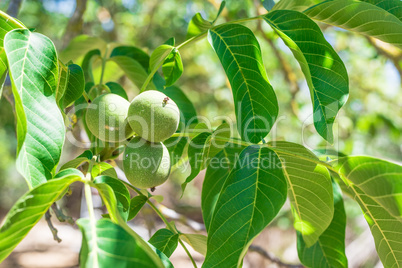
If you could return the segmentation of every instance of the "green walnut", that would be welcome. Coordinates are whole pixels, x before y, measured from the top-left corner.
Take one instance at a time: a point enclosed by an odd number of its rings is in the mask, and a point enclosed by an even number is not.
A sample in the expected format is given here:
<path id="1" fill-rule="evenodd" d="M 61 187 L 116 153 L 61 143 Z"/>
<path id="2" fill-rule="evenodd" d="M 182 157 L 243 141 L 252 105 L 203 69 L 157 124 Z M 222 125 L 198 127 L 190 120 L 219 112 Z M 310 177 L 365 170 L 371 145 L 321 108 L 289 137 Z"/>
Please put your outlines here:
<path id="1" fill-rule="evenodd" d="M 169 98 L 164 94 L 158 91 L 150 90 L 140 94 L 134 98 L 130 105 L 128 113 L 128 121 L 132 129 L 136 134 L 149 141 L 156 142 L 164 141 L 173 135 L 177 130 L 180 118 L 180 113 L 178 108 L 174 101 Z"/>
<path id="2" fill-rule="evenodd" d="M 119 95 L 107 93 L 96 97 L 88 107 L 86 113 L 86 121 L 88 128 L 92 134 L 101 140 L 109 142 L 121 142 L 134 134 L 127 121 L 127 116 L 130 103 Z"/>
<path id="3" fill-rule="evenodd" d="M 153 188 L 164 183 L 168 178 L 170 171 L 170 155 L 165 145 L 161 142 L 155 143 L 150 142 L 138 136 L 135 137 L 128 143 L 124 153 L 123 162 L 123 166 L 125 174 L 129 182 L 134 186 L 142 189 Z"/>

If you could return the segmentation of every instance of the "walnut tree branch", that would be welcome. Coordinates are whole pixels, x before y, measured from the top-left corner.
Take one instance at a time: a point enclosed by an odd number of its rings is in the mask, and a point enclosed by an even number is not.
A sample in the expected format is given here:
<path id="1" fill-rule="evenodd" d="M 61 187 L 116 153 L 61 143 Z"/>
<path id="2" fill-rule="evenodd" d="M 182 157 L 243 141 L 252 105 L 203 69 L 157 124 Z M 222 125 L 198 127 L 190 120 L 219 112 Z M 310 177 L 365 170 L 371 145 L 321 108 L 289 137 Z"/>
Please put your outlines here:
<path id="1" fill-rule="evenodd" d="M 83 16 L 86 10 L 87 4 L 87 0 L 76 0 L 76 7 L 74 12 L 67 25 L 63 39 L 63 47 L 66 47 L 73 38 L 78 35 L 81 34 L 83 26 Z"/>
<path id="2" fill-rule="evenodd" d="M 249 247 L 249 251 L 255 252 L 259 254 L 266 259 L 276 264 L 280 267 L 289 268 L 303 268 L 304 266 L 297 264 L 291 264 L 283 263 L 281 260 L 267 252 L 262 248 L 258 246 L 254 245 L 252 245 Z"/>

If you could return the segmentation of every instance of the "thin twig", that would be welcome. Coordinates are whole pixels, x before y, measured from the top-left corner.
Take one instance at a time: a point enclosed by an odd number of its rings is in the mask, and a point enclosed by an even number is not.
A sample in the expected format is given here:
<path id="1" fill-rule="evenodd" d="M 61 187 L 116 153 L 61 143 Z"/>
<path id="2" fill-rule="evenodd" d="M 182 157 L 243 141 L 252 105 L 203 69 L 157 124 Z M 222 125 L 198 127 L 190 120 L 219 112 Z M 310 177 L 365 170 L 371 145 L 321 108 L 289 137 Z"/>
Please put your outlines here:
<path id="1" fill-rule="evenodd" d="M 58 231 L 53 225 L 51 221 L 51 217 L 50 210 L 48 210 L 45 214 L 45 218 L 51 232 L 52 232 L 54 240 L 58 242 L 59 244 L 62 240 L 58 237 Z"/>
<path id="2" fill-rule="evenodd" d="M 278 258 L 265 251 L 264 249 L 260 247 L 255 245 L 251 245 L 249 248 L 249 251 L 258 253 L 259 254 L 266 259 L 276 264 L 280 267 L 295 268 L 303 268 L 304 266 L 297 264 L 290 264 L 284 263 Z"/>

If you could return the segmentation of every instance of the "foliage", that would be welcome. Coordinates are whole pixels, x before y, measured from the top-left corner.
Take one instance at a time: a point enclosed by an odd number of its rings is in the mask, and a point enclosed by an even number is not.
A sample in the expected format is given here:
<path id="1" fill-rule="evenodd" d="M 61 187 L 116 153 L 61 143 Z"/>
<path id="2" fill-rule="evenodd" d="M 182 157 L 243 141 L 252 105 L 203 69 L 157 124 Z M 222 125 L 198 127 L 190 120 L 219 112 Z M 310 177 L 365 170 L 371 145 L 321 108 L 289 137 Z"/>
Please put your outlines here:
<path id="1" fill-rule="evenodd" d="M 138 266 L 145 267 L 173 267 L 169 259 L 180 243 L 195 266 L 195 262 L 183 241 L 205 256 L 203 267 L 241 267 L 245 255 L 254 239 L 277 217 L 285 202 L 289 198 L 294 218 L 299 259 L 306 267 L 348 267 L 345 251 L 346 218 L 343 193 L 353 197 L 361 207 L 374 238 L 378 255 L 385 267 L 402 267 L 402 165 L 366 156 L 349 156 L 328 150 L 313 152 L 301 144 L 273 139 L 265 142 L 279 116 L 278 92 L 268 78 L 275 76 L 266 71 L 261 46 L 253 31 L 242 23 L 257 20 L 273 30 L 267 34 L 280 38 L 299 64 L 310 91 L 314 126 L 324 143 L 334 144 L 334 121 L 349 97 L 350 77 L 341 58 L 321 30 L 319 22 L 335 26 L 389 43 L 397 50 L 402 47 L 402 25 L 399 1 L 361 1 L 343 0 L 321 1 L 295 1 L 281 0 L 273 7 L 273 1 L 262 1 L 268 13 L 218 24 L 219 18 L 230 5 L 223 0 L 213 20 L 206 20 L 199 12 L 190 20 L 185 41 L 177 45 L 174 38 L 160 42 L 151 54 L 137 46 L 108 43 L 101 38 L 82 35 L 75 38 L 59 54 L 50 38 L 36 32 L 5 13 L 0 11 L 0 89 L 8 73 L 11 80 L 15 114 L 17 149 L 17 168 L 28 184 L 29 191 L 18 200 L 8 213 L 0 229 L 0 262 L 6 258 L 55 201 L 63 197 L 73 182 L 83 183 L 90 218 L 76 221 L 83 235 L 80 262 L 82 267 Z M 179 130 L 164 142 L 169 152 L 173 168 L 187 158 L 192 170 L 182 185 L 182 192 L 202 170 L 206 169 L 201 198 L 201 207 L 207 235 L 183 233 L 163 215 L 156 205 L 161 199 L 146 190 L 141 190 L 119 178 L 114 160 L 120 156 L 129 141 L 105 142 L 93 136 L 84 120 L 87 106 L 98 96 L 106 92 L 128 99 L 133 95 L 120 83 L 122 77 L 129 79 L 138 91 L 159 90 L 174 100 L 181 111 Z M 193 102 L 176 83 L 186 76 L 183 51 L 205 36 L 221 64 L 231 87 L 236 121 L 233 125 L 223 119 L 216 128 L 200 123 Z M 128 226 L 127 221 L 132 220 L 147 203 L 167 225 L 146 241 Z M 85 152 L 60 167 L 59 163 L 67 130 L 82 129 L 90 140 Z M 98 191 L 109 213 L 96 220 L 92 203 L 92 187 Z"/>

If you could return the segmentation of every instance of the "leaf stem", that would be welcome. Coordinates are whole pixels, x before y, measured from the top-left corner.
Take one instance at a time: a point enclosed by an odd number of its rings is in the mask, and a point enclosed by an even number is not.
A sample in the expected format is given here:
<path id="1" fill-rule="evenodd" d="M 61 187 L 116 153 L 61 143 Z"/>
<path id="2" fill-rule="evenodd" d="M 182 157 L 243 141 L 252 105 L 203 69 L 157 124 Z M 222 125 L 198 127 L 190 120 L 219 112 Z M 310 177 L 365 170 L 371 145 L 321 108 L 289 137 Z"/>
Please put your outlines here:
<path id="1" fill-rule="evenodd" d="M 147 203 L 155 212 L 161 219 L 169 230 L 176 234 L 179 234 L 176 229 L 171 226 L 166 218 L 160 210 L 148 199 L 147 198 Z M 197 266 L 194 259 L 193 258 L 187 248 L 179 237 L 179 242 L 183 248 L 190 259 L 194 267 L 197 268 Z M 120 181 L 122 182 L 131 189 L 135 191 L 137 194 L 142 195 L 143 195 L 139 190 L 130 184 L 125 181 L 121 180 Z"/>

